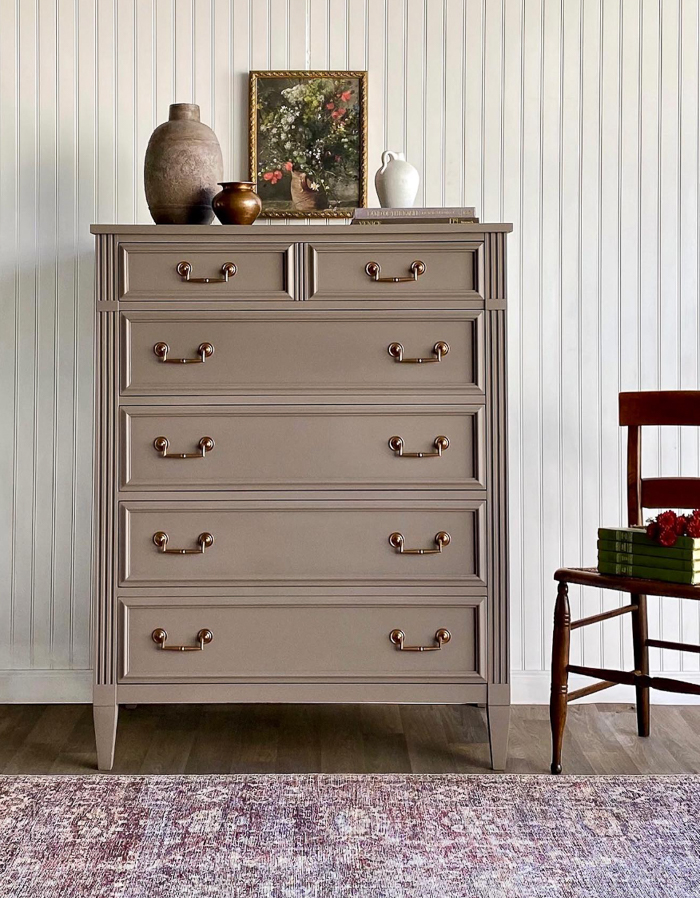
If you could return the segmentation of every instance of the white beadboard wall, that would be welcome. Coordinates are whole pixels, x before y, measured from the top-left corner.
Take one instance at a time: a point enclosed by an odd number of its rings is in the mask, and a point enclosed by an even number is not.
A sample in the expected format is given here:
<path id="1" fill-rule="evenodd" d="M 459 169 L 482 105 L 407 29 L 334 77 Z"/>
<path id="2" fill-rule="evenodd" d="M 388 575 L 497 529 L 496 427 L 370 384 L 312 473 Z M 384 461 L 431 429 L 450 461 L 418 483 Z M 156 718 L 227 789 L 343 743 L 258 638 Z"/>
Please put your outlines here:
<path id="1" fill-rule="evenodd" d="M 593 563 L 597 525 L 623 521 L 624 444 L 615 419 L 619 389 L 699 388 L 699 0 L 0 0 L 0 397 L 0 700 L 85 700 L 89 699 L 93 273 L 90 222 L 149 222 L 142 186 L 142 161 L 148 137 L 173 102 L 196 102 L 221 141 L 228 178 L 247 174 L 247 72 L 253 68 L 348 68 L 369 70 L 369 151 L 372 173 L 384 148 L 403 149 L 423 175 L 417 204 L 476 204 L 482 220 L 514 222 L 509 249 L 510 417 L 513 683 L 515 700 L 547 700 L 554 569 L 561 564 Z M 645 473 L 698 475 L 698 433 L 669 428 L 646 439 Z M 573 655 L 592 665 L 631 667 L 625 619 L 574 633 Z M 652 600 L 651 632 L 673 641 L 700 641 L 698 606 Z M 700 657 L 653 651 L 653 667 L 699 678 Z M 572 592 L 573 614 L 589 614 L 619 603 L 619 596 Z"/>

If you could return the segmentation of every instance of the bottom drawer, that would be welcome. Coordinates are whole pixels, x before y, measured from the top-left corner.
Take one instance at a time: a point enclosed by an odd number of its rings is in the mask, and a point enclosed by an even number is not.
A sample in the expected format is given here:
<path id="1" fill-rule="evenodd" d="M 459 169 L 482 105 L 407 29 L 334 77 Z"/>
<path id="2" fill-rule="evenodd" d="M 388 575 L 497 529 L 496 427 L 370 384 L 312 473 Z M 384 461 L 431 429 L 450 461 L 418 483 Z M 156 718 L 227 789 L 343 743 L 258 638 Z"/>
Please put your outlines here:
<path id="1" fill-rule="evenodd" d="M 400 604 L 375 596 L 369 604 L 358 604 L 358 599 L 335 600 L 333 605 L 272 603 L 270 599 L 250 600 L 121 597 L 121 682 L 274 682 L 316 680 L 320 682 L 352 680 L 396 682 L 454 681 L 482 682 L 485 678 L 485 597 L 458 597 L 427 605 Z M 420 646 L 433 650 L 413 651 L 410 646 Z M 184 646 L 185 650 L 173 650 L 173 646 Z"/>

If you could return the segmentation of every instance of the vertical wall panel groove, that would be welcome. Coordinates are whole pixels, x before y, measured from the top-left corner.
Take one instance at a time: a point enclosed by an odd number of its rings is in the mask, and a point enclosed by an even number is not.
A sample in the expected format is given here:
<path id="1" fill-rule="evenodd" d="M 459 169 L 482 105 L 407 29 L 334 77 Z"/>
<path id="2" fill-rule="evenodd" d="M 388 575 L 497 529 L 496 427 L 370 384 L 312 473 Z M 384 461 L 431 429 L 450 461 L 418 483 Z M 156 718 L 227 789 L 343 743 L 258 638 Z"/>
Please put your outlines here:
<path id="1" fill-rule="evenodd" d="M 509 242 L 509 406 L 512 668 L 547 678 L 553 593 L 551 574 L 559 564 L 593 563 L 598 524 L 624 522 L 624 441 L 616 421 L 619 389 L 699 388 L 700 182 L 700 0 L 288 0 L 0 0 L 0 104 L 0 382 L 0 696 L 26 672 L 87 670 L 90 666 L 93 391 L 93 245 L 87 229 L 91 221 L 150 221 L 143 193 L 143 154 L 153 126 L 167 118 L 169 103 L 196 101 L 221 140 L 226 178 L 247 175 L 247 73 L 250 68 L 367 68 L 369 72 L 369 197 L 376 204 L 373 177 L 383 149 L 405 150 L 422 175 L 417 202 L 476 205 L 483 219 L 513 221 L 516 229 Z M 695 430 L 674 428 L 645 435 L 645 474 L 700 473 L 700 442 Z M 575 635 L 575 660 L 629 668 L 631 656 L 625 620 Z M 700 610 L 667 600 L 651 603 L 652 634 L 692 642 L 700 639 Z M 571 590 L 573 614 L 614 607 L 620 596 Z M 653 667 L 699 673 L 700 657 L 655 651 Z M 101 658 L 96 676 L 109 683 L 113 658 Z"/>

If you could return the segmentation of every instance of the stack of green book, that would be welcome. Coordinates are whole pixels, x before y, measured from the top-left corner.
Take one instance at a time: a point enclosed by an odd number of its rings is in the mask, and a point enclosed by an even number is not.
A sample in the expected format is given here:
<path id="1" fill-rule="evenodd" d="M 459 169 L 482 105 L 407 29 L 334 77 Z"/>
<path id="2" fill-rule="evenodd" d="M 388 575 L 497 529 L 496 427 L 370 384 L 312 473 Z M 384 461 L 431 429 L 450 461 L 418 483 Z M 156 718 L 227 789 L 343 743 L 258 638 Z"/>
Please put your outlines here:
<path id="1" fill-rule="evenodd" d="M 643 527 L 614 528 L 602 528 L 598 529 L 598 572 L 608 574 L 614 574 L 693 585 L 700 584 L 700 539 L 680 535 L 673 546 L 667 547 L 648 537 Z"/>

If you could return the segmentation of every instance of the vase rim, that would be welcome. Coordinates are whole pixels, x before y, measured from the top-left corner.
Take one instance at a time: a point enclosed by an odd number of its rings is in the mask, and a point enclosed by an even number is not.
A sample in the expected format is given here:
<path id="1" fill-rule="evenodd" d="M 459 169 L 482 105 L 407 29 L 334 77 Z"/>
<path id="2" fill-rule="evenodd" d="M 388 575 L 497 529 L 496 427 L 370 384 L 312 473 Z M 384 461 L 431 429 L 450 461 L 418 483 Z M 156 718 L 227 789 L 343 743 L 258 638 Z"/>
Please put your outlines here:
<path id="1" fill-rule="evenodd" d="M 169 105 L 169 120 L 183 120 L 181 119 L 200 121 L 200 108 L 198 104 L 186 103 L 177 103 Z"/>
<path id="2" fill-rule="evenodd" d="M 236 186 L 255 186 L 257 182 L 253 181 L 222 181 L 216 183 L 223 187 Z"/>

